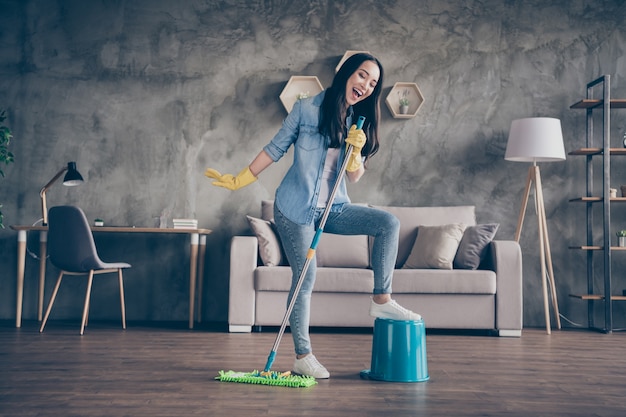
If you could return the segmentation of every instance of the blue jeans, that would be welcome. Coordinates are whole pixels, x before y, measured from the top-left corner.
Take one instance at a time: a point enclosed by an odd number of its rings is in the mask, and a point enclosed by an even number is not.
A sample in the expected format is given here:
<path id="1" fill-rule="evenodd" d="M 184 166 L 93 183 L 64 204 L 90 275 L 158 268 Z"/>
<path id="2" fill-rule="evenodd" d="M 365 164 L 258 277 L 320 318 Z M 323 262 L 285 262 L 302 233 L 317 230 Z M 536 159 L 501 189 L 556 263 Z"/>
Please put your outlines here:
<path id="1" fill-rule="evenodd" d="M 359 205 L 345 204 L 341 212 L 330 212 L 323 232 L 344 235 L 368 235 L 373 237 L 371 264 L 374 275 L 373 294 L 391 294 L 392 278 L 397 256 L 400 222 L 394 215 L 382 210 Z M 310 247 L 323 212 L 323 208 L 316 211 L 314 225 L 300 225 L 289 220 L 274 206 L 274 220 L 281 239 L 284 250 L 292 270 L 292 285 L 288 300 L 290 302 L 306 259 L 306 255 Z M 296 354 L 302 355 L 312 352 L 309 334 L 310 302 L 316 275 L 316 261 L 314 257 L 311 261 L 289 319 Z"/>

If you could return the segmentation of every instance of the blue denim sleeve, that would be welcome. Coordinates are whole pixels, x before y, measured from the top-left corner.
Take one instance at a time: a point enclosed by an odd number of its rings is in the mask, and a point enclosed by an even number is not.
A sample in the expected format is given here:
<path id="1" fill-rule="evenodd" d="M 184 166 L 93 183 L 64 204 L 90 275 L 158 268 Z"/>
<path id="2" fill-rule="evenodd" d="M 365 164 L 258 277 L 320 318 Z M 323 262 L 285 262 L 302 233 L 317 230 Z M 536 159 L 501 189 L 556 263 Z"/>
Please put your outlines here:
<path id="1" fill-rule="evenodd" d="M 281 128 L 269 143 L 263 149 L 271 158 L 275 163 L 287 152 L 289 148 L 296 140 L 299 134 L 299 130 L 301 114 L 301 105 L 300 100 L 297 100 L 288 116 L 284 120 Z"/>

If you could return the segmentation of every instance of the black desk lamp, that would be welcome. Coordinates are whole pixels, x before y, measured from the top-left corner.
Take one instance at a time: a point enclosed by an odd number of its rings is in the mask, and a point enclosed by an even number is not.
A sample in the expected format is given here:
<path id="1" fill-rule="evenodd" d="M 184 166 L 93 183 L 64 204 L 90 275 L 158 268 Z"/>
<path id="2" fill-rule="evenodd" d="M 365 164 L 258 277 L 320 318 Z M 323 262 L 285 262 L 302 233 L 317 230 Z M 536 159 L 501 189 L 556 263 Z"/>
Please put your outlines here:
<path id="1" fill-rule="evenodd" d="M 63 185 L 68 186 L 75 186 L 81 184 L 84 180 L 80 173 L 77 171 L 75 162 L 68 162 L 67 167 L 62 168 L 45 186 L 41 189 L 40 194 L 42 206 L 43 221 L 43 225 L 47 225 L 48 223 L 47 207 L 46 198 L 46 191 L 59 179 L 61 175 L 67 171 L 63 180 Z"/>

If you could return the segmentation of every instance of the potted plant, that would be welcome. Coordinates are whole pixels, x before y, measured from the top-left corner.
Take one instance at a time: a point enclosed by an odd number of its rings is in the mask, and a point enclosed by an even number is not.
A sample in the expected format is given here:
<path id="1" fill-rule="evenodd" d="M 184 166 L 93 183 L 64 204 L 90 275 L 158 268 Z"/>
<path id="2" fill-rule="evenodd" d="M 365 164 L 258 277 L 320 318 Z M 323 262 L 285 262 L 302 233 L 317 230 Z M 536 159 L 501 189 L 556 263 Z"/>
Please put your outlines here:
<path id="1" fill-rule="evenodd" d="M 8 165 L 14 161 L 14 155 L 8 150 L 12 137 L 13 137 L 10 129 L 3 123 L 6 118 L 6 114 L 3 109 L 0 113 L 0 164 L 4 163 L 4 165 Z M 0 209 L 0 228 L 4 228 L 3 221 L 3 215 Z M 0 165 L 0 177 L 4 177 L 5 175 Z M 0 208 L 3 206 L 0 204 Z"/>
<path id="2" fill-rule="evenodd" d="M 621 230 L 616 233 L 616 234 L 618 238 L 618 246 L 621 247 L 626 247 L 626 230 Z"/>
<path id="3" fill-rule="evenodd" d="M 296 95 L 296 99 L 299 100 L 304 99 L 310 97 L 310 92 L 308 91 L 304 92 L 301 92 Z"/>
<path id="4" fill-rule="evenodd" d="M 409 90 L 405 88 L 402 92 L 398 91 L 399 99 L 399 112 L 402 114 L 407 114 L 410 103 L 410 101 L 408 97 L 409 95 Z"/>

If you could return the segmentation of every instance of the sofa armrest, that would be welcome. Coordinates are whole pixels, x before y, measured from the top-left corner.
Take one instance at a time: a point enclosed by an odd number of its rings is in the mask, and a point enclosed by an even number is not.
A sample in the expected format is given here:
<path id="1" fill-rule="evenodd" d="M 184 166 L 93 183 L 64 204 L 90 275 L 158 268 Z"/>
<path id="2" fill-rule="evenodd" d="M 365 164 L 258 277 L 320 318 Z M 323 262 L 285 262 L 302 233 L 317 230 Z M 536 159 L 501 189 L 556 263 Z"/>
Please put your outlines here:
<path id="1" fill-rule="evenodd" d="M 258 239 L 254 236 L 234 236 L 231 241 L 230 254 L 229 306 L 228 320 L 230 332 L 249 332 L 254 324 L 255 318 L 255 305 L 254 272 L 258 263 Z"/>
<path id="2" fill-rule="evenodd" d="M 505 334 L 509 331 L 517 331 L 508 333 L 521 335 L 523 316 L 523 289 L 522 260 L 521 249 L 519 243 L 514 241 L 493 241 L 491 244 L 491 260 L 493 268 L 496 273 L 496 329 L 500 331 L 506 331 L 502 334 Z"/>

